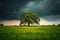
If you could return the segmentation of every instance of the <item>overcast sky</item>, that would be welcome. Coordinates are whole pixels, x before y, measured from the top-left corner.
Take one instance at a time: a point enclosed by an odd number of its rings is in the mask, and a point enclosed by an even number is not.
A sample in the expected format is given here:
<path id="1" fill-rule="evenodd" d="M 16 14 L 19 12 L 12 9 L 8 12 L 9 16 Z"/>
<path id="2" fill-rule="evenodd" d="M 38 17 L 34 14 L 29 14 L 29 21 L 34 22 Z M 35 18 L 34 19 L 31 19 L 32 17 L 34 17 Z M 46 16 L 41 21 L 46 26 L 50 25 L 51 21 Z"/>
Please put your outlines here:
<path id="1" fill-rule="evenodd" d="M 0 0 L 0 20 L 18 20 L 20 15 L 24 12 L 34 12 L 40 16 L 40 18 L 44 18 L 43 19 L 53 22 L 51 21 L 59 22 L 60 22 L 60 4 L 60 0 Z M 59 20 L 59 21 L 58 21 L 58 20 Z"/>

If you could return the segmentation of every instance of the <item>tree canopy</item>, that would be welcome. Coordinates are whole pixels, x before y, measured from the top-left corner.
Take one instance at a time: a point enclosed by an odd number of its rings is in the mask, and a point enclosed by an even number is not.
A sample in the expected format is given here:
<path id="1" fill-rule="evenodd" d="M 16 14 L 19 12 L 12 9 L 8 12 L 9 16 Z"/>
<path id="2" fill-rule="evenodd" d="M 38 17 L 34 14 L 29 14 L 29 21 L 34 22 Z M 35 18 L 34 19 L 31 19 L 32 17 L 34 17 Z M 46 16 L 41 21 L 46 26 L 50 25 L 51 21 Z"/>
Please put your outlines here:
<path id="1" fill-rule="evenodd" d="M 35 24 L 39 24 L 40 18 L 38 15 L 32 12 L 26 12 L 22 14 L 20 18 L 21 20 L 21 21 L 20 25 L 24 23 L 27 23 L 29 27 L 31 25 L 29 24 L 37 23 Z"/>

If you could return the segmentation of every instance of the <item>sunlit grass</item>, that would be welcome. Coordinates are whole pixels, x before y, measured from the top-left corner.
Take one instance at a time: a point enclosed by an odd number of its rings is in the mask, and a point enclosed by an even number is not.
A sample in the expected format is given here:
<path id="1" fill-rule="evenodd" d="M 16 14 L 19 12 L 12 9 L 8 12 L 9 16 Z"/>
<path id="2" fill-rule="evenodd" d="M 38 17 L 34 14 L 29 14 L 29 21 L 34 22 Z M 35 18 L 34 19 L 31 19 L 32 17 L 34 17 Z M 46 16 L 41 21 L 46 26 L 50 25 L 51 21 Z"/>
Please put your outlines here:
<path id="1" fill-rule="evenodd" d="M 0 26 L 0 40 L 60 40 L 60 27 L 58 26 L 38 26 L 34 27 L 34 26 L 29 27 L 25 26 L 21 27 L 23 26 Z"/>

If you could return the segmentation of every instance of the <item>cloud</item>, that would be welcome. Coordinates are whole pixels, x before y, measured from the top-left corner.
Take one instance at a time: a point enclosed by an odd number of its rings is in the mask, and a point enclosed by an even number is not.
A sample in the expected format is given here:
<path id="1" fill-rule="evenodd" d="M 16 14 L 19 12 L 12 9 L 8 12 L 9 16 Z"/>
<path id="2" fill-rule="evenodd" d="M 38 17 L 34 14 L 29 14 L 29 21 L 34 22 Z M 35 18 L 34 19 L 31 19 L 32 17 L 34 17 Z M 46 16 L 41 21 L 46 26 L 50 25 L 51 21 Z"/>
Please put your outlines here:
<path id="1" fill-rule="evenodd" d="M 42 19 L 44 19 L 50 21 L 56 21 L 60 20 L 60 15 L 49 15 L 51 16 L 47 16 Z"/>
<path id="2" fill-rule="evenodd" d="M 45 1 L 30 1 L 32 2 L 28 2 L 25 6 L 25 7 L 20 10 L 23 12 L 34 11 L 35 12 L 36 11 L 37 12 L 46 10 L 45 9 L 46 4 Z"/>
<path id="3" fill-rule="evenodd" d="M 59 3 L 60 5 L 59 1 L 60 2 L 59 0 L 41 0 L 39 1 L 31 1 L 26 4 L 25 7 L 21 8 L 21 10 L 19 11 L 24 12 L 35 12 L 41 17 L 50 21 L 59 20 L 60 16 L 60 8 Z"/>
<path id="4" fill-rule="evenodd" d="M 8 26 L 19 25 L 20 24 L 20 20 L 2 20 L 1 22 L 0 20 L 0 24 L 5 24 L 3 25 Z"/>
<path id="5" fill-rule="evenodd" d="M 60 2 L 59 0 L 54 1 L 56 0 L 41 0 L 39 1 L 32 1 L 28 2 L 23 8 L 22 7 L 20 11 L 23 12 L 29 12 L 27 11 L 32 12 L 32 11 L 35 12 L 41 16 L 45 16 L 54 15 L 60 15 L 60 9 L 59 5 L 60 3 L 57 2 L 59 1 Z M 58 5 L 57 6 L 57 4 L 58 4 Z"/>
<path id="6" fill-rule="evenodd" d="M 17 19 L 18 20 L 20 15 L 24 12 L 30 11 L 31 12 L 36 12 L 40 17 L 45 19 L 50 20 L 52 21 L 58 19 L 56 20 L 60 19 L 59 17 L 60 17 L 60 16 L 57 16 L 57 17 L 54 15 L 60 15 L 60 0 L 9 0 L 3 1 L 5 0 L 0 0 L 0 20 L 12 20 Z M 53 18 L 53 16 L 54 16 L 54 17 Z"/>
<path id="7" fill-rule="evenodd" d="M 4 24 L 6 26 L 10 26 L 17 25 L 17 27 L 20 23 L 20 20 L 2 20 L 1 22 L 0 20 L 0 24 Z M 49 21 L 42 18 L 40 18 L 40 23 L 39 21 L 40 25 L 51 25 L 55 24 L 56 25 L 60 23 L 60 20 L 56 21 Z M 35 23 L 35 25 L 36 25 L 36 24 Z"/>
<path id="8" fill-rule="evenodd" d="M 45 19 L 41 18 L 39 19 L 42 21 L 39 22 L 41 26 L 42 25 L 51 25 L 55 24 L 56 25 L 60 24 L 60 20 L 53 21 L 49 21 Z"/>

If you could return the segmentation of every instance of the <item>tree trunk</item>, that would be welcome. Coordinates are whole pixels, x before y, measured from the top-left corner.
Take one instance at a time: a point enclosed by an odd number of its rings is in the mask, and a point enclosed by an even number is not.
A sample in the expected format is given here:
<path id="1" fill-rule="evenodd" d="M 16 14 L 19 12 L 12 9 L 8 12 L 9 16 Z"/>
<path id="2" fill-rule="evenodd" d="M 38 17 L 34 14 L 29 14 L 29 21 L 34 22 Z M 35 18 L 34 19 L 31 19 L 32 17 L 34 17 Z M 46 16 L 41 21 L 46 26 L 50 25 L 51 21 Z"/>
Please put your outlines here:
<path id="1" fill-rule="evenodd" d="M 30 23 L 28 23 L 28 28 L 30 25 Z"/>
<path id="2" fill-rule="evenodd" d="M 22 23 L 23 22 L 20 22 L 20 26 Z"/>

